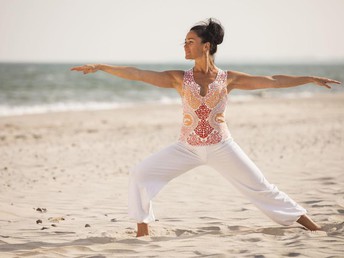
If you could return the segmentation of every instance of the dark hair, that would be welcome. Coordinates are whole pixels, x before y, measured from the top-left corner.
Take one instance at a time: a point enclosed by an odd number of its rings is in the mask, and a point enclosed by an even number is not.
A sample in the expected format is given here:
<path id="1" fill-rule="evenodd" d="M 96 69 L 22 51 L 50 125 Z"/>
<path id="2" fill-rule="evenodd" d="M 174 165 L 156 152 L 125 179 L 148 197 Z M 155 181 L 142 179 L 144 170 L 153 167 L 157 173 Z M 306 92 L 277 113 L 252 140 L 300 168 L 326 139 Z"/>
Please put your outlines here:
<path id="1" fill-rule="evenodd" d="M 202 43 L 210 42 L 210 54 L 212 55 L 216 53 L 217 49 L 217 45 L 221 44 L 223 41 L 224 34 L 224 30 L 222 26 L 219 21 L 215 20 L 216 19 L 209 18 L 208 20 L 200 23 L 200 24 L 194 26 L 189 30 L 196 33 L 198 37 L 202 38 Z"/>

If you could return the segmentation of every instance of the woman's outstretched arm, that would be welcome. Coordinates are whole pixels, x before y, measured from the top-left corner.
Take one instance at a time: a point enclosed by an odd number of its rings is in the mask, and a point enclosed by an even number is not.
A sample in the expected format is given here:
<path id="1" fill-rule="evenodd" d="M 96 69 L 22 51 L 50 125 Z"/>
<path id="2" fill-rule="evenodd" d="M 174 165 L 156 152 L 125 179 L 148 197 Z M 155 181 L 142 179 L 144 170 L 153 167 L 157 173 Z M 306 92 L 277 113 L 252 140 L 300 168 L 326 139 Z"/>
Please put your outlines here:
<path id="1" fill-rule="evenodd" d="M 273 88 L 281 88 L 292 87 L 302 85 L 309 83 L 314 83 L 320 86 L 330 88 L 332 87 L 327 84 L 331 83 L 340 84 L 341 82 L 334 80 L 322 77 L 310 76 L 298 76 L 284 75 L 262 76 L 257 76 L 239 72 L 233 71 L 227 71 L 228 83 L 228 92 L 232 89 L 252 90 L 256 89 Z"/>
<path id="2" fill-rule="evenodd" d="M 115 66 L 103 64 L 88 64 L 86 65 L 73 67 L 69 70 L 74 71 L 80 71 L 85 74 L 92 73 L 99 71 L 103 71 L 121 78 L 129 80 L 141 81 L 147 83 L 160 87 L 167 88 L 175 88 L 178 90 L 182 82 L 184 72 L 177 70 L 164 71 L 160 72 L 146 70 L 142 70 L 134 67 L 122 66 Z"/>

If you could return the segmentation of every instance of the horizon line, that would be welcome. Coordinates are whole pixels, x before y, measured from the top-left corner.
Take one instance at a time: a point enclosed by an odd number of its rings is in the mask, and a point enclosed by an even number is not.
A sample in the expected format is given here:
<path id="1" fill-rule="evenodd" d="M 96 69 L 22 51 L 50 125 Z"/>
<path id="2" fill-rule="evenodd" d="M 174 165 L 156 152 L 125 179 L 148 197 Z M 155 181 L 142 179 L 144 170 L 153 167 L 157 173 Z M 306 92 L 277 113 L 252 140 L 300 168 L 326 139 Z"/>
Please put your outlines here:
<path id="1" fill-rule="evenodd" d="M 166 64 L 171 64 L 186 65 L 192 62 L 188 60 L 182 62 L 177 60 L 173 61 L 174 60 L 166 61 L 142 61 L 144 60 L 136 61 L 125 61 L 121 60 L 117 61 L 111 60 L 104 60 L 100 61 L 98 60 L 94 61 L 80 60 L 44 60 L 0 60 L 0 64 L 74 64 L 78 63 L 83 64 L 90 64 L 94 63 L 105 64 L 121 64 L 125 65 L 132 64 L 142 64 L 146 65 L 151 64 L 151 65 Z M 344 58 L 342 59 L 321 59 L 313 60 L 315 59 L 309 60 L 304 59 L 276 60 L 258 60 L 254 61 L 250 60 L 244 60 L 240 61 L 236 60 L 228 61 L 221 60 L 215 63 L 220 65 L 222 64 L 245 65 L 249 64 L 258 65 L 279 64 L 283 65 L 294 64 L 305 64 L 309 65 L 316 64 L 344 64 Z"/>

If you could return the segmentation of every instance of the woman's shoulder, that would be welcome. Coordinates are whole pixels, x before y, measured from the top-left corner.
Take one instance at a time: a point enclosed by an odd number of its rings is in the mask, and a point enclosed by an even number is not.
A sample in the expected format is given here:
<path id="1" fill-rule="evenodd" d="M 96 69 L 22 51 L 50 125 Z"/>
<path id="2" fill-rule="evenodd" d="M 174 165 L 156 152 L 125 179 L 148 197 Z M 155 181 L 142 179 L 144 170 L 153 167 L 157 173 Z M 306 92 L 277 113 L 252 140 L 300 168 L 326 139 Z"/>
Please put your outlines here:
<path id="1" fill-rule="evenodd" d="M 248 75 L 248 74 L 243 72 L 232 70 L 226 70 L 227 75 L 233 77 L 233 76 L 237 76 Z"/>
<path id="2" fill-rule="evenodd" d="M 181 70 L 168 70 L 164 72 L 167 73 L 171 76 L 177 79 L 182 79 L 184 76 L 185 71 Z"/>

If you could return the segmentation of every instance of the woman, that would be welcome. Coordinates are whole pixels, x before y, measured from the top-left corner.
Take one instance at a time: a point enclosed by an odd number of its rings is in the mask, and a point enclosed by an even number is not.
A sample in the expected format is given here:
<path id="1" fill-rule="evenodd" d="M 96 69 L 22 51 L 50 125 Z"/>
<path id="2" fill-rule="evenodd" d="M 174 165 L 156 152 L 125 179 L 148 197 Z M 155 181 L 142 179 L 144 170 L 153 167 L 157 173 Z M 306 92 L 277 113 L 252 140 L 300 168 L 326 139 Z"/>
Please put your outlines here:
<path id="1" fill-rule="evenodd" d="M 311 83 L 330 88 L 329 83 L 341 83 L 337 81 L 325 78 L 310 76 L 291 76 L 285 75 L 263 76 L 256 76 L 234 71 L 223 71 L 214 64 L 214 56 L 218 45 L 222 43 L 225 32 L 219 22 L 210 19 L 191 28 L 186 37 L 184 46 L 185 52 L 185 58 L 195 61 L 194 67 L 188 71 L 172 70 L 160 72 L 137 69 L 133 67 L 113 66 L 101 64 L 90 64 L 73 68 L 70 70 L 81 71 L 85 74 L 100 70 L 124 79 L 140 81 L 164 88 L 174 88 L 181 95 L 183 106 L 183 123 L 179 141 L 154 154 L 135 167 L 130 173 L 129 194 L 129 215 L 137 221 L 137 237 L 149 234 L 148 223 L 155 221 L 151 200 L 162 188 L 165 184 L 177 176 L 195 167 L 206 164 L 216 169 L 264 213 L 277 223 L 284 225 L 290 225 L 296 221 L 310 230 L 314 231 L 322 229 L 306 215 L 306 210 L 296 203 L 289 197 L 267 181 L 259 169 L 245 154 L 232 138 L 225 122 L 225 112 L 227 101 L 227 96 L 233 89 L 252 90 L 257 89 L 291 87 Z"/>

